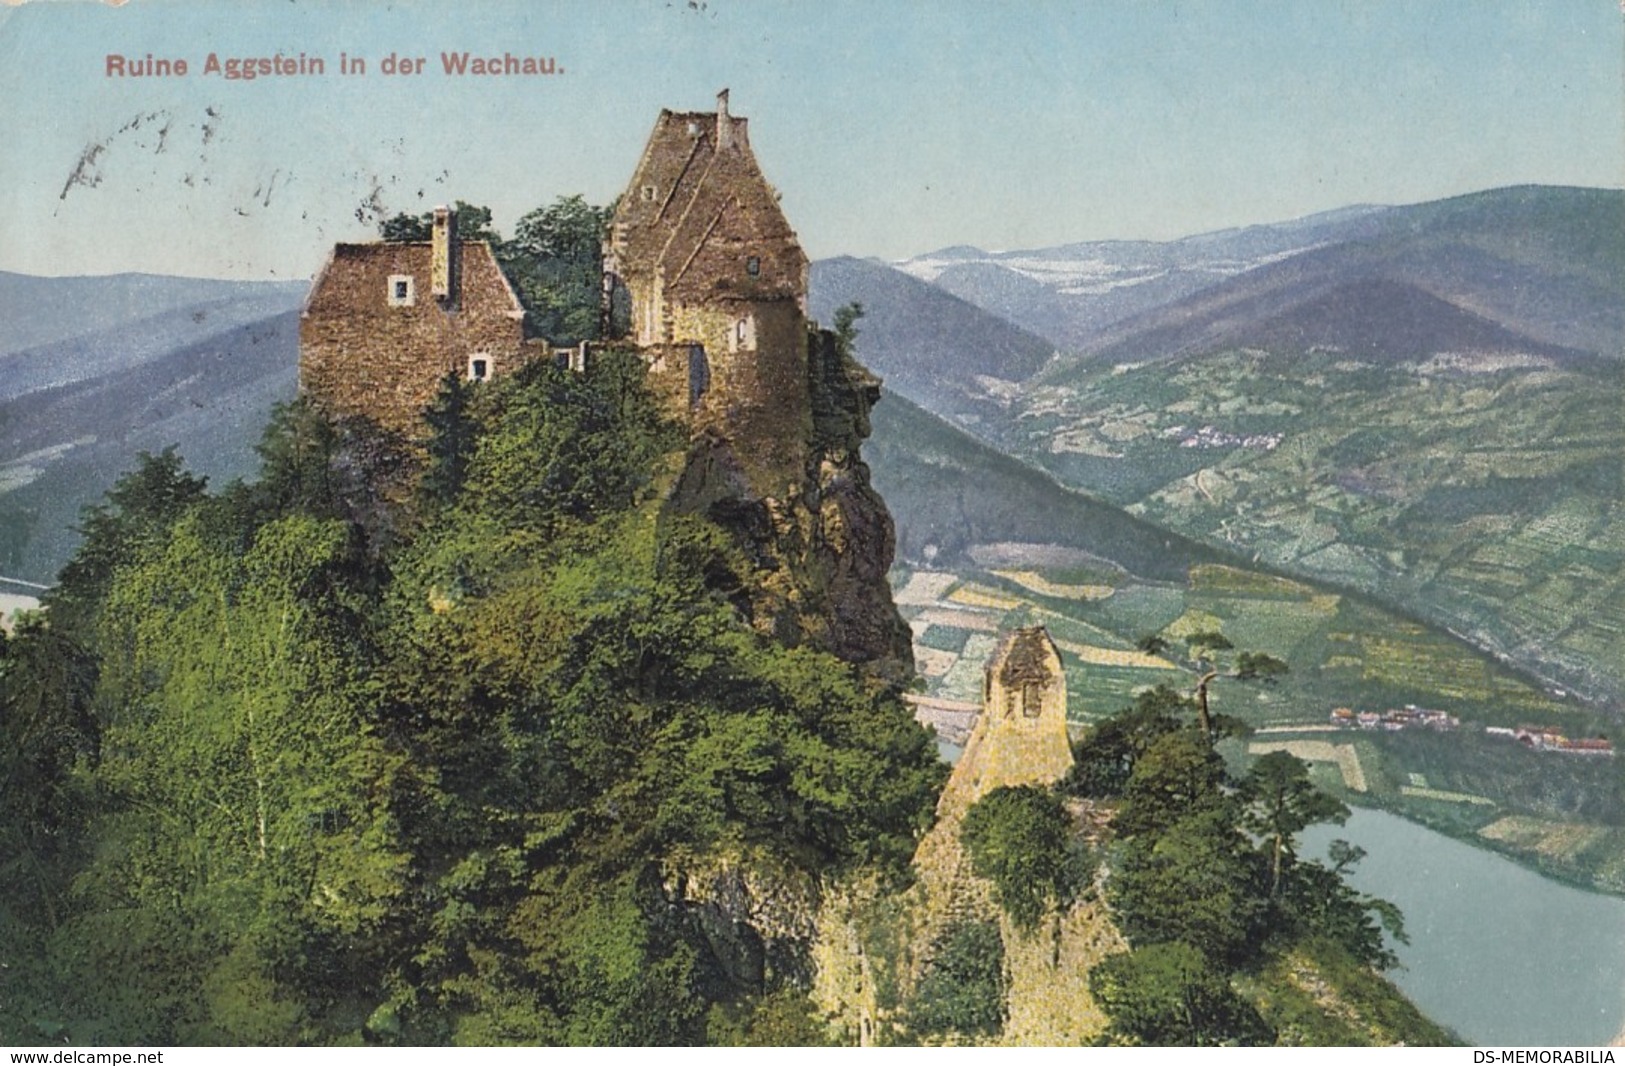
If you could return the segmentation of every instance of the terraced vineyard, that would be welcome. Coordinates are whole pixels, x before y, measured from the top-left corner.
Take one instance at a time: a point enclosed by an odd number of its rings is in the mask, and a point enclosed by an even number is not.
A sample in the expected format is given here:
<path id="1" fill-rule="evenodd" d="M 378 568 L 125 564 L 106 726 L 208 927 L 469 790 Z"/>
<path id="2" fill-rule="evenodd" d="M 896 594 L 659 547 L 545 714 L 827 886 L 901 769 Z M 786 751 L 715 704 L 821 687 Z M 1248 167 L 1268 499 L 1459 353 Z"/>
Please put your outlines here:
<path id="1" fill-rule="evenodd" d="M 974 705 L 980 700 L 983 665 L 1003 629 L 1042 622 L 1056 639 L 1067 671 L 1070 720 L 1076 730 L 1126 705 L 1137 691 L 1160 683 L 1188 688 L 1193 677 L 1175 658 L 1146 655 L 1135 647 L 1140 636 L 1157 631 L 1171 637 L 1218 628 L 1241 649 L 1269 652 L 1288 661 L 1292 671 L 1275 686 L 1254 686 L 1222 681 L 1214 689 L 1215 709 L 1244 719 L 1256 732 L 1231 748 L 1232 758 L 1284 748 L 1311 762 L 1317 782 L 1354 803 L 1382 807 L 1506 852 L 1562 877 L 1625 892 L 1625 775 L 1614 758 L 1534 751 L 1484 728 L 1547 724 L 1574 738 L 1610 734 L 1613 719 L 1575 699 L 1556 696 L 1451 636 L 1360 599 L 1289 579 L 1226 565 L 1197 564 L 1183 582 L 1151 582 L 1101 567 L 1050 567 L 1036 564 L 946 570 L 897 568 L 893 576 L 899 607 L 913 628 L 917 660 L 931 698 Z M 1444 711 L 1462 720 L 1449 732 L 1341 729 L 1328 722 L 1333 708 L 1380 712 L 1409 705 Z"/>
<path id="2" fill-rule="evenodd" d="M 1008 445 L 1070 484 L 1104 496 L 1160 526 L 1243 553 L 1275 568 L 1367 592 L 1466 637 L 1560 688 L 1577 690 L 1600 705 L 1625 703 L 1625 683 L 1617 669 L 1625 635 L 1625 452 L 1625 379 L 1618 364 L 1436 357 L 1426 362 L 1382 363 L 1325 352 L 1284 355 L 1246 349 L 1169 363 L 1084 368 L 1034 387 L 1018 405 Z M 1377 679 L 1392 675 L 1395 651 L 1373 646 L 1357 657 Z M 1449 690 L 1468 699 L 1485 697 L 1483 672 L 1468 666 Z"/>

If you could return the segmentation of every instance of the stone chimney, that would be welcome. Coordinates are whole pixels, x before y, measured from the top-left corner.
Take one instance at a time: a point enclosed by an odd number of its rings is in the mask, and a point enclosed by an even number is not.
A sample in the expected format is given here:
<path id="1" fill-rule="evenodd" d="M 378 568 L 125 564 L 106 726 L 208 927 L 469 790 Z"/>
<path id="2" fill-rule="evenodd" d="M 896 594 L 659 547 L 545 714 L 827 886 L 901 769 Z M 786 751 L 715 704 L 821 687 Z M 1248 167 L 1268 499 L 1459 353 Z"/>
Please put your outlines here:
<path id="1" fill-rule="evenodd" d="M 434 210 L 431 243 L 432 252 L 431 291 L 434 298 L 448 305 L 456 305 L 460 248 L 457 235 L 456 212 L 445 206 L 436 206 Z"/>
<path id="2" fill-rule="evenodd" d="M 725 149 L 732 146 L 733 138 L 732 120 L 729 115 L 728 110 L 729 90 L 725 88 L 717 94 L 717 144 L 719 149 Z"/>

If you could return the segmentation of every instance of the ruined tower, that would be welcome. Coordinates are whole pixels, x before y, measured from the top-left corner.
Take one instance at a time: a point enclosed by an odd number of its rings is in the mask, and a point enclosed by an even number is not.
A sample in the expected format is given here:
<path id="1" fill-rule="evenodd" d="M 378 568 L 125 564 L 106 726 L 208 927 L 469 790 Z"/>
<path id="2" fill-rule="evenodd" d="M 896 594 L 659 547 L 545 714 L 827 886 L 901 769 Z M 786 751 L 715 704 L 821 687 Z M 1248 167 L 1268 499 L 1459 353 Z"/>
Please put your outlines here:
<path id="1" fill-rule="evenodd" d="M 1044 626 L 1018 629 L 1006 636 L 984 668 L 983 708 L 966 747 L 944 791 L 940 814 L 950 805 L 962 812 L 983 795 L 1000 787 L 1026 785 L 1048 786 L 1063 777 L 1074 764 L 1066 724 L 1066 687 L 1059 652 Z"/>

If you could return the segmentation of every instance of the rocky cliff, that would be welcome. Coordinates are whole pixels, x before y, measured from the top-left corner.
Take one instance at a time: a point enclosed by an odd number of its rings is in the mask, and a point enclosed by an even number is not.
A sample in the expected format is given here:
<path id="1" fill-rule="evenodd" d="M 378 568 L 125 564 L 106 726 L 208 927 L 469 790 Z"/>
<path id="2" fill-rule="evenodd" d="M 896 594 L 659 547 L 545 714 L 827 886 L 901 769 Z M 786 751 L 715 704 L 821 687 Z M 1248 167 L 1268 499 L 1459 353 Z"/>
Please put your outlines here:
<path id="1" fill-rule="evenodd" d="M 910 632 L 894 606 L 886 577 L 895 549 L 894 525 L 883 500 L 874 490 L 859 447 L 870 431 L 869 410 L 879 397 L 879 381 L 852 358 L 829 330 L 807 330 L 806 387 L 812 417 L 790 420 L 786 428 L 802 439 L 775 450 L 773 476 L 763 476 L 764 457 L 748 433 L 731 433 L 728 424 L 713 421 L 695 428 L 685 463 L 666 505 L 671 514 L 702 514 L 726 528 L 749 560 L 755 574 L 742 602 L 757 629 L 790 646 L 807 645 L 831 652 L 892 682 L 903 682 L 913 674 Z"/>

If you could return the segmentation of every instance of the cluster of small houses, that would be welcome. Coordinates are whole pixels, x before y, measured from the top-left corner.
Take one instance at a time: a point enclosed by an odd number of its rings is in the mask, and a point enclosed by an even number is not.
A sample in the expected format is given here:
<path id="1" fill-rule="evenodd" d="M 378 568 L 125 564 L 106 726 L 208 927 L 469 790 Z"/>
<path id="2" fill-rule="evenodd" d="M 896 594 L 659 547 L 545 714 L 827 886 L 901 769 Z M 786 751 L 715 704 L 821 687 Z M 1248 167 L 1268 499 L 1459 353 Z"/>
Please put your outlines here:
<path id="1" fill-rule="evenodd" d="M 1509 737 L 1531 749 L 1555 751 L 1579 755 L 1614 756 L 1614 747 L 1606 737 L 1570 739 L 1555 727 L 1535 726 L 1519 726 L 1514 728 L 1498 727 L 1485 727 L 1486 735 Z"/>
<path id="2" fill-rule="evenodd" d="M 1211 425 L 1203 426 L 1200 430 L 1190 431 L 1186 426 L 1180 425 L 1165 429 L 1162 436 L 1179 439 L 1181 448 L 1217 449 L 1237 447 L 1258 450 L 1273 451 L 1284 439 L 1284 433 L 1274 433 L 1244 435 L 1222 431 Z"/>
<path id="3" fill-rule="evenodd" d="M 1426 728 L 1441 732 L 1456 729 L 1460 724 L 1460 719 L 1441 711 L 1420 708 L 1414 705 L 1408 705 L 1403 708 L 1380 712 L 1368 711 L 1356 712 L 1348 708 L 1338 708 L 1331 711 L 1330 719 L 1333 724 L 1345 728 L 1358 728 L 1368 730 L 1400 731 L 1405 729 Z"/>
<path id="4" fill-rule="evenodd" d="M 1454 730 L 1460 726 L 1460 719 L 1445 712 L 1409 705 L 1383 712 L 1367 711 L 1357 712 L 1348 708 L 1337 708 L 1330 713 L 1330 721 L 1339 728 L 1390 731 L 1423 728 L 1441 732 Z M 1487 736 L 1508 738 L 1532 750 L 1553 751 L 1571 754 L 1612 757 L 1615 753 L 1612 742 L 1603 737 L 1571 739 L 1555 726 L 1520 725 L 1516 727 L 1485 727 L 1484 731 Z"/>

